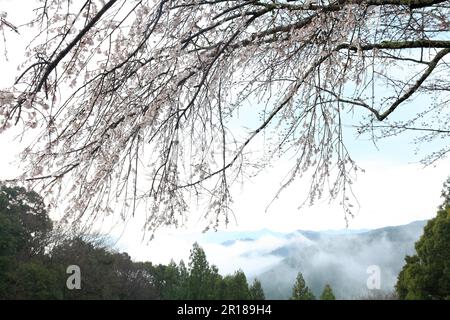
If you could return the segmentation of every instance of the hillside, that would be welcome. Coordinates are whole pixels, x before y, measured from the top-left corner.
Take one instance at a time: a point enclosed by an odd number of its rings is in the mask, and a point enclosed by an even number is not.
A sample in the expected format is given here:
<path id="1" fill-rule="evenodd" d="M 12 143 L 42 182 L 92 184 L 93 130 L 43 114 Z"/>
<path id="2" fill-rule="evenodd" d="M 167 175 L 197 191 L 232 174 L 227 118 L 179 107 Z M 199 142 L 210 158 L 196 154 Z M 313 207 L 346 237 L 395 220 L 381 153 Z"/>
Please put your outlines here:
<path id="1" fill-rule="evenodd" d="M 326 283 L 330 283 L 337 297 L 350 299 L 359 297 L 368 294 L 366 283 L 368 277 L 367 268 L 372 265 L 380 266 L 381 278 L 381 290 L 388 292 L 392 290 L 395 284 L 397 276 L 404 263 L 404 256 L 414 252 L 414 244 L 419 238 L 427 221 L 417 221 L 406 225 L 369 230 L 322 231 L 322 232 L 300 230 L 288 234 L 274 233 L 267 230 L 261 232 L 245 233 L 239 233 L 216 235 L 215 240 L 222 239 L 222 245 L 229 247 L 244 242 L 248 245 L 252 241 L 256 242 L 260 237 L 269 236 L 283 239 L 282 245 L 263 255 L 279 258 L 278 262 L 255 276 L 261 280 L 267 298 L 278 299 L 285 299 L 289 297 L 297 272 L 301 271 L 307 283 L 318 296 Z"/>

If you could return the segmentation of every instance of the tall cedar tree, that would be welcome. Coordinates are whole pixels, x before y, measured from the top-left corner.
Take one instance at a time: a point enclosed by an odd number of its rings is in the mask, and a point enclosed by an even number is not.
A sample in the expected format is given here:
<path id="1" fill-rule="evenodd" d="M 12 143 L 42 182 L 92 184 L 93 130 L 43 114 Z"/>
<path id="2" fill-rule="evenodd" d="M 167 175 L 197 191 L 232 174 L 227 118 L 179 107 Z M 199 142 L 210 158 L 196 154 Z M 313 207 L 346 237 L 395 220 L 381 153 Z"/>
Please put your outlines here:
<path id="1" fill-rule="evenodd" d="M 329 284 L 326 284 L 320 297 L 320 300 L 336 300 L 335 296 L 331 287 Z"/>
<path id="2" fill-rule="evenodd" d="M 297 276 L 296 281 L 292 290 L 292 295 L 290 299 L 293 300 L 313 300 L 316 298 L 315 297 L 311 290 L 306 285 L 305 281 L 300 271 Z"/>

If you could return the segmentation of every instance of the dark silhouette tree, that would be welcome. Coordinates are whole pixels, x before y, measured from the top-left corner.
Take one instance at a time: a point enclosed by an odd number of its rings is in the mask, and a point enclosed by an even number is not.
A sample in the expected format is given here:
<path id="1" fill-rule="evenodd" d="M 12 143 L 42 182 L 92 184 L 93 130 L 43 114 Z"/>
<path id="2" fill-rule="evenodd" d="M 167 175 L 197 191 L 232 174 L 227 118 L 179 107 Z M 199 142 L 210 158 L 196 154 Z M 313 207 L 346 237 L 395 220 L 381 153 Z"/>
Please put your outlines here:
<path id="1" fill-rule="evenodd" d="M 23 188 L 15 187 L 0 186 L 0 219 L 2 219 L 0 241 L 0 254 L 5 254 L 10 253 L 19 256 L 24 259 L 37 255 L 43 254 L 50 238 L 50 232 L 52 229 L 52 222 L 49 217 L 43 199 L 36 193 L 32 191 L 28 192 Z"/>
<path id="2" fill-rule="evenodd" d="M 45 205 L 41 197 L 34 192 L 28 192 L 23 188 L 0 185 L 0 299 L 34 299 L 57 298 L 61 295 L 55 283 L 55 271 L 44 266 L 46 258 L 44 254 L 49 240 L 52 223 L 47 213 Z"/>

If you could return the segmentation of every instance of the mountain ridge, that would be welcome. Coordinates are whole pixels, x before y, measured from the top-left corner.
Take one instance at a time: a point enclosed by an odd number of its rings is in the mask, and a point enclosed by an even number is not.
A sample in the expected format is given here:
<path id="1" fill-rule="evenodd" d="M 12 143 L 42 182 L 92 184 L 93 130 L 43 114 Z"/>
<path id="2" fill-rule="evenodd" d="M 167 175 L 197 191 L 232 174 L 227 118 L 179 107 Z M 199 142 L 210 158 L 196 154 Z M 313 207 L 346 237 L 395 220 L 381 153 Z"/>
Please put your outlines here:
<path id="1" fill-rule="evenodd" d="M 222 233 L 210 238 L 216 243 L 231 249 L 236 245 L 245 244 L 247 252 L 241 252 L 241 256 L 266 258 L 271 257 L 277 258 L 272 265 L 266 266 L 256 273 L 252 274 L 249 280 L 256 277 L 260 280 L 265 291 L 267 299 L 286 299 L 290 296 L 293 283 L 298 272 L 302 272 L 306 282 L 318 297 L 325 284 L 330 284 L 338 299 L 350 299 L 373 294 L 367 287 L 368 268 L 372 266 L 378 267 L 380 271 L 380 289 L 376 291 L 390 292 L 394 290 L 397 276 L 403 265 L 405 256 L 415 254 L 414 244 L 419 239 L 428 220 L 417 220 L 404 225 L 390 226 L 372 229 L 361 229 L 357 230 L 349 229 L 316 231 L 306 230 L 300 230 L 284 233 L 264 229 L 259 231 Z"/>
<path id="2" fill-rule="evenodd" d="M 226 246 L 229 246 L 238 241 L 253 241 L 265 236 L 269 236 L 291 238 L 299 235 L 308 236 L 314 238 L 318 236 L 334 236 L 347 235 L 362 234 L 374 232 L 379 232 L 392 230 L 396 228 L 417 225 L 424 226 L 428 220 L 416 220 L 409 223 L 401 225 L 388 226 L 372 229 L 337 229 L 315 230 L 300 229 L 289 232 L 285 232 L 273 231 L 267 228 L 251 231 L 219 231 L 215 233 L 205 235 L 205 241 L 219 243 Z"/>
<path id="3" fill-rule="evenodd" d="M 294 241 L 271 252 L 271 254 L 284 258 L 283 260 L 258 276 L 269 299 L 288 299 L 297 272 L 302 272 L 305 280 L 315 294 L 319 296 L 325 284 L 330 284 L 338 298 L 345 299 L 351 299 L 372 294 L 366 285 L 369 277 L 368 271 L 371 266 L 376 266 L 380 271 L 380 289 L 375 291 L 393 292 L 398 274 L 403 266 L 405 256 L 415 254 L 414 244 L 421 236 L 427 220 L 422 220 L 399 226 L 391 226 L 370 230 L 366 232 L 334 235 L 324 235 L 319 233 L 312 237 L 310 233 L 306 233 L 310 242 Z M 300 235 L 305 236 L 305 232 Z"/>

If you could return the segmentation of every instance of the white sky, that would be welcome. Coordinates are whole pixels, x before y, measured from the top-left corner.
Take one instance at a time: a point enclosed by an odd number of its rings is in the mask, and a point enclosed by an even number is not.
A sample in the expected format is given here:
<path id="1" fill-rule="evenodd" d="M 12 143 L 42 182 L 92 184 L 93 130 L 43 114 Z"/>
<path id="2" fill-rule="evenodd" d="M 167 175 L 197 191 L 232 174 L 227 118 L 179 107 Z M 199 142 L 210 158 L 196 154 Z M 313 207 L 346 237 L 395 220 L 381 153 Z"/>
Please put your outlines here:
<path id="1" fill-rule="evenodd" d="M 354 187 L 360 206 L 354 219 L 349 220 L 349 229 L 369 229 L 392 225 L 406 224 L 412 221 L 432 218 L 435 214 L 436 208 L 441 202 L 440 193 L 443 182 L 450 173 L 450 159 L 442 160 L 433 167 L 422 167 L 418 162 L 421 156 L 414 156 L 414 146 L 405 142 L 409 140 L 408 136 L 388 139 L 380 144 L 379 152 L 369 141 L 350 141 L 349 147 L 354 153 L 358 165 L 365 169 L 365 173 L 360 173 Z M 236 188 L 233 193 L 235 218 L 237 223 L 232 219 L 227 230 L 256 230 L 265 229 L 287 232 L 299 229 L 308 230 L 342 229 L 346 226 L 342 211 L 338 204 L 319 203 L 311 207 L 297 208 L 304 198 L 308 181 L 297 181 L 265 212 L 266 207 L 274 195 L 278 187 L 277 182 L 287 168 L 281 163 L 269 172 L 265 172 L 250 182 Z M 120 240 L 120 246 L 128 251 L 135 259 L 150 259 L 157 262 L 167 262 L 172 258 L 187 258 L 192 242 L 202 238 L 197 232 L 205 227 L 204 221 L 198 220 L 200 212 L 192 212 L 189 226 L 180 230 L 161 230 L 154 241 L 149 244 L 141 243 L 140 220 L 130 221 Z M 0 56 L 0 87 L 9 85 L 15 75 L 17 62 L 21 59 L 24 39 L 8 32 L 9 63 Z M 22 147 L 11 140 L 11 134 L 0 135 L 0 179 L 12 176 L 17 171 L 15 165 L 11 163 Z M 21 17 L 19 5 L 11 7 L 12 0 L 0 0 L 0 12 L 2 7 L 8 8 L 10 19 Z M 220 261 L 220 252 L 210 250 L 216 257 Z M 119 227 L 113 232 L 116 236 L 122 233 Z M 4 54 L 2 49 L 3 43 L 0 43 L 0 54 Z M 22 1 L 18 1 L 14 4 L 24 5 Z"/>

